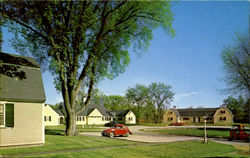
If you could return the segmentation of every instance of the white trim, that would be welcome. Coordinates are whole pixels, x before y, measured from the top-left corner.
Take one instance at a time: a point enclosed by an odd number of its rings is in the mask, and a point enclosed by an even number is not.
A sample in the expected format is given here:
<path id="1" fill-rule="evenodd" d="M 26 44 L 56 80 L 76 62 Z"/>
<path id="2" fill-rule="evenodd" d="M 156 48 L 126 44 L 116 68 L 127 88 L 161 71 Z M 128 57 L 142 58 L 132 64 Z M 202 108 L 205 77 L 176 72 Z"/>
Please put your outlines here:
<path id="1" fill-rule="evenodd" d="M 5 107 L 5 103 L 0 103 L 0 105 L 3 105 L 3 125 L 0 125 L 0 127 L 5 127 L 6 122 L 5 121 L 6 112 Z"/>
<path id="2" fill-rule="evenodd" d="M 6 119 L 5 121 L 6 115 L 6 104 L 13 104 L 14 106 L 14 110 L 13 108 L 14 112 L 14 124 L 15 126 L 15 103 L 14 102 L 0 101 L 0 104 L 3 104 L 4 106 L 4 125 L 0 125 L 1 128 L 4 128 L 2 127 L 7 128 L 14 128 L 14 125 L 13 127 L 6 127 Z"/>
<path id="3" fill-rule="evenodd" d="M 42 140 L 43 138 L 42 142 L 44 145 L 45 141 L 45 126 L 44 115 L 45 111 L 44 113 L 45 107 L 45 103 L 43 103 L 42 106 L 42 132 L 41 130 L 42 134 Z"/>

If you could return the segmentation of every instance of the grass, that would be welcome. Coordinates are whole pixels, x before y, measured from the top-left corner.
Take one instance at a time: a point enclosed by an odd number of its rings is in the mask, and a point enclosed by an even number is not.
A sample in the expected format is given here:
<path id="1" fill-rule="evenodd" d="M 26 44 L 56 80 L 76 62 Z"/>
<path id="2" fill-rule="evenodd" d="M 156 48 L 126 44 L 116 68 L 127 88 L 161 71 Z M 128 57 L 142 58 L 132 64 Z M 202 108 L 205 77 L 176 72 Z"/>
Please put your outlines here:
<path id="1" fill-rule="evenodd" d="M 209 142 L 208 144 L 204 144 L 199 141 L 194 141 L 190 142 L 178 142 L 162 144 L 146 146 L 126 147 L 119 148 L 115 149 L 102 149 L 90 151 L 75 152 L 63 153 L 41 155 L 35 156 L 38 157 L 89 157 L 93 158 L 98 157 L 115 157 L 124 158 L 122 157 L 129 158 L 138 157 L 142 158 L 147 157 L 199 157 L 247 157 L 246 153 L 243 153 L 238 149 L 230 145 L 221 144 L 213 142 Z"/>
<path id="2" fill-rule="evenodd" d="M 41 146 L 32 147 L 14 148 L 0 149 L 0 155 L 27 153 L 40 152 L 53 151 L 60 150 L 81 149 L 97 147 L 119 146 L 121 145 L 140 144 L 134 142 L 124 141 L 116 139 L 112 139 L 105 137 L 93 137 L 85 136 L 81 135 L 72 137 L 61 135 L 60 130 L 48 130 L 52 133 L 46 133 L 45 140 L 45 145 Z M 57 133 L 56 134 L 56 135 L 53 134 Z"/>
<path id="3" fill-rule="evenodd" d="M 104 129 L 106 128 L 102 125 L 103 126 L 99 125 L 84 125 L 84 127 L 81 125 L 77 125 L 77 131 L 80 132 L 100 132 Z M 61 131 L 65 131 L 65 125 L 60 125 L 58 126 L 46 126 L 46 131 L 55 130 Z"/>
<path id="4" fill-rule="evenodd" d="M 177 135 L 194 136 L 203 137 L 204 135 L 204 130 L 202 129 L 186 128 L 184 129 L 183 127 L 182 129 L 178 128 L 179 129 L 157 129 L 147 130 L 147 132 L 155 132 L 163 134 Z M 211 138 L 223 138 L 227 139 L 228 138 L 230 134 L 229 130 L 219 130 L 211 129 L 207 129 L 207 136 Z"/>
<path id="5" fill-rule="evenodd" d="M 146 142 L 146 146 L 141 143 L 121 140 L 104 137 L 94 137 L 79 135 L 80 136 L 70 137 L 64 136 L 64 130 L 65 126 L 50 126 L 46 128 L 46 141 L 45 145 L 41 146 L 32 147 L 14 148 L 0 149 L 0 156 L 10 156 L 10 154 L 38 153 L 38 155 L 31 155 L 31 157 L 97 157 L 150 157 L 235 157 L 239 156 L 242 157 L 250 153 L 243 149 L 235 148 L 234 146 L 230 145 L 221 144 L 213 142 L 209 142 L 209 144 L 204 144 L 200 141 L 178 142 L 169 143 L 163 144 L 153 144 L 149 145 Z M 69 152 L 65 153 L 64 150 L 79 149 L 88 149 L 95 148 L 100 146 L 101 148 L 93 150 L 77 152 Z M 63 151 L 59 153 L 51 154 L 39 155 L 40 152 L 48 152 L 51 151 Z M 81 128 L 80 126 L 78 130 L 84 129 L 88 130 L 98 128 L 96 127 L 87 127 Z M 137 145 L 139 146 L 127 147 L 120 147 L 126 145 Z M 118 147 L 115 149 L 108 149 L 104 147 Z"/>
<path id="6" fill-rule="evenodd" d="M 167 124 L 159 123 L 158 124 L 152 123 L 142 123 L 139 125 L 144 126 L 167 126 Z"/>

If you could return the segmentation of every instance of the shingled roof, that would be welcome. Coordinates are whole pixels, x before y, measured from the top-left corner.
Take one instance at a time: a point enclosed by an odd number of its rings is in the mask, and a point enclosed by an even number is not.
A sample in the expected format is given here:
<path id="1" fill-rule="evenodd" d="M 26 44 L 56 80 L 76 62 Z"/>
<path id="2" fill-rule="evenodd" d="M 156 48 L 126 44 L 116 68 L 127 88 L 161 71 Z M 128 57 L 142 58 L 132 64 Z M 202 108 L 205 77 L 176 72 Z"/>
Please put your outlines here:
<path id="1" fill-rule="evenodd" d="M 60 109 L 55 110 L 55 112 L 60 116 L 64 116 L 63 110 L 62 112 Z"/>
<path id="2" fill-rule="evenodd" d="M 0 101 L 11 101 L 16 102 L 14 101 L 44 103 L 46 99 L 43 84 L 42 78 L 41 71 L 39 66 L 33 58 L 9 54 L 0 52 Z"/>
<path id="3" fill-rule="evenodd" d="M 102 105 L 90 104 L 92 105 L 88 105 L 82 112 L 80 112 L 78 116 L 87 116 L 95 109 L 96 109 L 104 116 L 111 116 L 111 115 L 107 109 Z"/>
<path id="4" fill-rule="evenodd" d="M 126 110 L 122 110 L 110 111 L 110 112 L 114 117 L 117 116 L 126 116 L 127 114 L 130 110 L 128 109 Z"/>
<path id="5" fill-rule="evenodd" d="M 213 116 L 216 111 L 219 108 L 199 108 L 195 109 L 170 109 L 175 111 L 179 114 L 176 116 L 202 116 L 206 115 L 209 116 Z"/>

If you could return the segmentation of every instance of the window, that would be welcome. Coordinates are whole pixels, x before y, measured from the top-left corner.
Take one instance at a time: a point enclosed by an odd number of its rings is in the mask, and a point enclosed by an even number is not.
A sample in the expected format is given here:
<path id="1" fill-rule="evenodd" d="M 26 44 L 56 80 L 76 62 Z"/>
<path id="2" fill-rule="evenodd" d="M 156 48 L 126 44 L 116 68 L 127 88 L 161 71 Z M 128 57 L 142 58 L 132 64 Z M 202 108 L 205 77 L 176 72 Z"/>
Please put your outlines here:
<path id="1" fill-rule="evenodd" d="M 77 116 L 76 120 L 77 118 L 77 121 L 82 121 L 82 117 L 81 116 Z"/>
<path id="2" fill-rule="evenodd" d="M 46 123 L 46 116 L 44 116 L 44 120 Z"/>
<path id="3" fill-rule="evenodd" d="M 183 120 L 189 120 L 189 118 L 183 118 Z"/>
<path id="4" fill-rule="evenodd" d="M 4 126 L 5 125 L 4 122 L 5 122 L 4 119 L 4 104 L 0 104 L 0 126 Z"/>
<path id="5" fill-rule="evenodd" d="M 172 114 L 172 112 L 168 112 L 168 114 Z"/>
<path id="6" fill-rule="evenodd" d="M 221 114 L 225 114 L 225 110 L 221 110 L 220 112 Z"/>
<path id="7" fill-rule="evenodd" d="M 49 120 L 51 123 L 51 116 L 49 116 Z"/>
<path id="8" fill-rule="evenodd" d="M 168 117 L 168 121 L 172 121 L 173 119 L 173 117 Z"/>
<path id="9" fill-rule="evenodd" d="M 226 117 L 220 117 L 220 121 L 225 121 L 226 119 Z"/>
<path id="10" fill-rule="evenodd" d="M 14 104 L 9 104 L 9 103 L 7 104 L 0 104 L 0 126 L 13 127 L 14 127 Z"/>

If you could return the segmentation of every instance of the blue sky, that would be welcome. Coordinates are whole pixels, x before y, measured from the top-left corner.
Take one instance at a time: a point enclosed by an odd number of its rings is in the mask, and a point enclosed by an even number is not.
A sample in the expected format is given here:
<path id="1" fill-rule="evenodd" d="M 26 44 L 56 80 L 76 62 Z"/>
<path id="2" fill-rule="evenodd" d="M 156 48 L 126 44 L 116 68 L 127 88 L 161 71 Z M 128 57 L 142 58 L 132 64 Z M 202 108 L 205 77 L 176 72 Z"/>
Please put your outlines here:
<path id="1" fill-rule="evenodd" d="M 131 51 L 131 62 L 125 73 L 121 74 L 113 80 L 102 80 L 97 87 L 107 95 L 124 95 L 128 87 L 134 87 L 137 83 L 147 85 L 153 82 L 162 82 L 172 86 L 172 91 L 176 93 L 174 100 L 171 104 L 171 106 L 175 105 L 179 108 L 204 106 L 202 107 L 216 107 L 221 105 L 223 100 L 230 94 L 223 94 L 221 91 L 226 88 L 225 84 L 222 80 L 223 74 L 222 63 L 220 59 L 220 54 L 224 46 L 232 43 L 235 32 L 244 33 L 248 31 L 249 27 L 249 2 L 245 1 L 233 2 L 219 1 L 209 2 L 205 1 L 201 2 L 182 1 L 173 5 L 172 10 L 175 15 L 173 26 L 176 31 L 176 36 L 170 39 L 161 28 L 154 31 L 154 37 L 149 48 L 146 52 L 141 52 L 141 57 Z M 43 78 L 47 100 L 46 103 L 54 104 L 62 100 L 61 94 L 56 92 L 53 83 L 53 79 L 49 73 L 45 71 Z M 18 54 L 11 48 L 8 40 L 12 35 L 4 28 L 4 34 L 3 52 Z"/>

